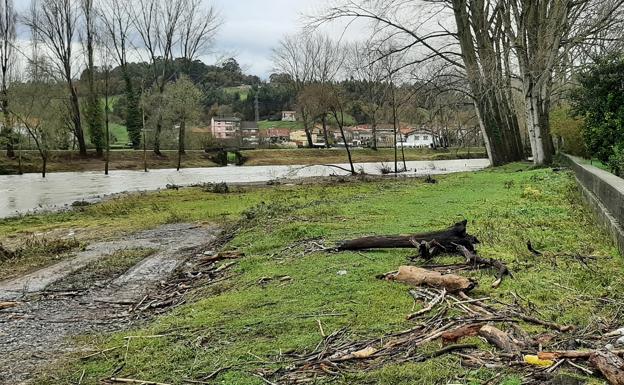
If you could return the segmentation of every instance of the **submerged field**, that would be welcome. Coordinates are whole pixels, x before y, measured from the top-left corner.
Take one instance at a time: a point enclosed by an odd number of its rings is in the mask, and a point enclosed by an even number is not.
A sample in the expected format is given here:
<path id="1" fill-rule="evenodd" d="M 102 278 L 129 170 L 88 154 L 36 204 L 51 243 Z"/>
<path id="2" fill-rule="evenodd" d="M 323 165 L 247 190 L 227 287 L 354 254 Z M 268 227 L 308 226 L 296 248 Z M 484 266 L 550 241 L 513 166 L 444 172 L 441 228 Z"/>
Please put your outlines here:
<path id="1" fill-rule="evenodd" d="M 410 298 L 407 285 L 380 280 L 375 277 L 408 263 L 415 250 L 396 250 L 365 252 L 305 252 L 311 241 L 329 246 L 339 240 L 370 234 L 412 233 L 444 228 L 464 218 L 468 220 L 468 230 L 481 240 L 480 255 L 505 261 L 514 274 L 497 289 L 491 289 L 492 271 L 484 270 L 461 272 L 480 282 L 470 295 L 474 298 L 488 297 L 532 309 L 540 318 L 586 331 L 618 326 L 624 303 L 624 262 L 607 235 L 597 225 L 588 209 L 582 204 L 571 174 L 547 169 L 531 170 L 528 164 L 517 164 L 497 169 L 439 177 L 436 185 L 415 179 L 352 181 L 242 190 L 224 194 L 207 193 L 199 189 L 186 189 L 120 198 L 72 212 L 19 218 L 0 221 L 0 241 L 14 245 L 34 233 L 62 236 L 71 231 L 81 243 L 174 222 L 239 223 L 242 228 L 223 249 L 244 251 L 245 256 L 231 269 L 230 278 L 202 288 L 195 299 L 137 329 L 111 335 L 83 336 L 75 344 L 94 352 L 118 348 L 82 361 L 83 352 L 62 359 L 62 363 L 42 372 L 37 384 L 99 384 L 102 378 L 114 376 L 173 384 L 199 383 L 264 384 L 258 376 L 288 366 L 287 354 L 310 352 L 329 334 L 343 328 L 351 341 L 379 337 L 416 326 L 418 321 L 406 321 L 406 315 L 423 305 Z M 521 367 L 471 368 L 461 365 L 462 357 L 450 354 L 418 362 L 394 363 L 331 374 L 321 373 L 310 383 L 355 384 L 522 384 Z M 0 260 L 0 270 L 23 271 L 51 262 L 25 254 L 25 259 Z M 521 327 L 533 336 L 547 331 L 542 327 L 521 323 Z M 437 340 L 417 349 L 433 352 L 442 346 Z M 475 343 L 483 350 L 496 350 L 473 336 L 466 341 Z M 535 256 L 526 249 L 528 239 L 545 255 Z M 437 257 L 435 263 L 462 262 L 460 257 Z M 563 366 L 558 372 L 570 372 L 570 367 Z"/>

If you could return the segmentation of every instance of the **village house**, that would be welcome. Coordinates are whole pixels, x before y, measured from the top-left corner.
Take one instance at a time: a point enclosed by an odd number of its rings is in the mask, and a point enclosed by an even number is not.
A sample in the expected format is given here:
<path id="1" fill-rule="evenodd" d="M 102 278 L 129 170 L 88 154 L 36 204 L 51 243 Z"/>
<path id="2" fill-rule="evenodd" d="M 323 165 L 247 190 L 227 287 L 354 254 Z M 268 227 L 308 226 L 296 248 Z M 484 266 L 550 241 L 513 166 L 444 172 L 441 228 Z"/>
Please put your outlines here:
<path id="1" fill-rule="evenodd" d="M 372 128 L 368 125 L 360 125 L 350 128 L 352 135 L 352 146 L 364 147 L 369 146 L 372 142 Z"/>
<path id="2" fill-rule="evenodd" d="M 308 146 L 308 141 L 307 136 L 305 130 L 292 130 L 294 131 L 290 131 L 289 139 L 299 147 L 304 147 Z M 316 133 L 312 132 L 311 135 L 313 144 L 314 143 L 316 143 L 318 138 Z"/>
<path id="3" fill-rule="evenodd" d="M 241 119 L 234 117 L 213 117 L 211 120 L 211 133 L 215 139 L 233 139 L 237 137 L 239 133 L 241 125 Z"/>
<path id="4" fill-rule="evenodd" d="M 425 130 L 421 129 L 417 129 L 405 134 L 401 135 L 399 146 L 410 148 L 433 148 L 435 145 L 435 137 L 429 132 Z"/>
<path id="5" fill-rule="evenodd" d="M 265 144 L 282 144 L 290 141 L 290 130 L 283 128 L 270 128 L 260 132 L 261 141 Z"/>
<path id="6" fill-rule="evenodd" d="M 282 121 L 296 122 L 296 112 L 294 111 L 282 111 Z"/>
<path id="7" fill-rule="evenodd" d="M 242 121 L 240 127 L 241 147 L 248 148 L 255 148 L 259 145 L 260 141 L 260 135 L 258 126 L 256 122 L 252 121 Z"/>

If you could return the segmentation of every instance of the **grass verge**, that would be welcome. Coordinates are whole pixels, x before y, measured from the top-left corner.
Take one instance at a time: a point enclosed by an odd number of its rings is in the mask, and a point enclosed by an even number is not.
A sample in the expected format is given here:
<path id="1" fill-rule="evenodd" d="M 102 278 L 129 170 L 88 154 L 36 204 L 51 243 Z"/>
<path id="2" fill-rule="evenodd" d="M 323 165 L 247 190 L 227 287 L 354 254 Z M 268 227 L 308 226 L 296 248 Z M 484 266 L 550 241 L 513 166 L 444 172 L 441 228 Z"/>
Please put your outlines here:
<path id="1" fill-rule="evenodd" d="M 134 338 L 129 346 L 83 362 L 72 356 L 40 377 L 38 384 L 60 384 L 76 382 L 84 372 L 83 384 L 97 384 L 123 364 L 118 376 L 181 385 L 185 379 L 200 379 L 220 368 L 229 367 L 216 375 L 215 383 L 240 384 L 263 384 L 253 373 L 259 370 L 279 368 L 281 353 L 311 351 L 320 341 L 319 321 L 327 334 L 345 326 L 353 340 L 379 336 L 414 326 L 404 318 L 415 306 L 404 285 L 375 279 L 376 275 L 404 265 L 412 250 L 393 250 L 362 253 L 303 253 L 306 240 L 319 239 L 328 243 L 364 234 L 409 233 L 443 228 L 463 218 L 469 219 L 469 231 L 481 240 L 480 254 L 506 261 L 515 278 L 505 280 L 499 289 L 491 289 L 492 273 L 486 270 L 465 273 L 480 282 L 473 297 L 490 297 L 511 303 L 516 297 L 525 305 L 538 310 L 542 318 L 559 323 L 591 328 L 621 319 L 624 294 L 623 262 L 606 233 L 600 229 L 580 200 L 571 174 L 544 169 L 532 170 L 528 164 L 516 164 L 477 173 L 466 173 L 439 177 L 436 185 L 417 180 L 393 180 L 308 186 L 285 186 L 220 195 L 190 189 L 130 197 L 87 207 L 84 211 L 13 219 L 0 222 L 0 237 L 59 227 L 87 226 L 98 230 L 114 226 L 118 231 L 154 226 L 172 219 L 190 221 L 209 221 L 245 218 L 245 226 L 227 247 L 241 249 L 247 256 L 235 267 L 235 277 L 204 289 L 200 300 L 183 306 L 139 329 L 116 334 L 84 337 L 81 342 L 101 350 L 125 345 L 124 336 L 164 336 L 160 338 Z M 465 369 L 457 357 L 449 355 L 422 362 L 393 365 L 316 379 L 317 384 L 480 384 L 496 377 L 494 384 L 521 384 L 520 374 L 509 369 Z M 536 257 L 526 250 L 527 238 L 547 256 Z M 584 265 L 574 255 L 591 255 L 597 258 Z M 521 325 L 530 333 L 544 332 L 536 326 Z M 289 281 L 265 278 L 289 276 Z M 422 349 L 439 348 L 436 342 Z"/>

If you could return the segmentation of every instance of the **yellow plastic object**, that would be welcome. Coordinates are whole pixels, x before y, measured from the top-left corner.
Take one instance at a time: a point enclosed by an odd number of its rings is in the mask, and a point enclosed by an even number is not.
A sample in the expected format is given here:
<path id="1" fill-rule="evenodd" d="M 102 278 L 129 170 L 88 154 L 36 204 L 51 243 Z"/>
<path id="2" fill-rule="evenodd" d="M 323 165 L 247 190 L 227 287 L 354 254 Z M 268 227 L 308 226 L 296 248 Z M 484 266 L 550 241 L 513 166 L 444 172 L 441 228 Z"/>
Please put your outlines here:
<path id="1" fill-rule="evenodd" d="M 554 361 L 541 359 L 538 356 L 534 355 L 525 355 L 524 358 L 524 362 L 528 364 L 543 367 L 549 367 L 553 365 L 554 365 Z"/>

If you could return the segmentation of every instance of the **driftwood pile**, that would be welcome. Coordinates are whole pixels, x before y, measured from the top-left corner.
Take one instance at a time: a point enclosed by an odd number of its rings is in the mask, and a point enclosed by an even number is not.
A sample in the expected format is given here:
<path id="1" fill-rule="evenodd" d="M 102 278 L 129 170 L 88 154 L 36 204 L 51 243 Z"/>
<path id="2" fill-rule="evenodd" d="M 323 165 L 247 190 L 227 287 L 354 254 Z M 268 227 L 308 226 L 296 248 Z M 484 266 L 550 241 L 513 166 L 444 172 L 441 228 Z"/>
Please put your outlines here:
<path id="1" fill-rule="evenodd" d="M 427 260 L 441 254 L 457 254 L 465 257 L 465 263 L 456 265 L 402 266 L 396 271 L 381 275 L 377 278 L 405 283 L 413 287 L 408 291 L 414 300 L 423 304 L 421 309 L 406 315 L 407 319 L 419 322 L 413 328 L 373 339 L 355 341 L 345 328 L 325 336 L 321 323 L 318 321 L 323 338 L 313 351 L 301 354 L 291 353 L 280 356 L 278 361 L 289 365 L 276 370 L 267 370 L 256 374 L 267 383 L 285 383 L 292 384 L 313 382 L 319 376 L 336 376 L 344 373 L 375 369 L 389 363 L 418 362 L 446 354 L 453 354 L 460 357 L 462 365 L 472 367 L 504 368 L 515 367 L 524 372 L 523 384 L 548 384 L 556 370 L 564 365 L 587 374 L 601 373 L 611 384 L 624 385 L 624 351 L 604 349 L 606 339 L 598 337 L 588 345 L 595 348 L 583 351 L 563 350 L 544 351 L 544 346 L 554 349 L 570 346 L 572 341 L 582 339 L 586 341 L 588 336 L 568 325 L 561 325 L 542 319 L 534 311 L 526 309 L 517 297 L 515 303 L 504 303 L 489 297 L 472 299 L 467 294 L 477 285 L 475 281 L 454 273 L 462 270 L 485 267 L 495 270 L 496 278 L 491 287 L 497 288 L 506 276 L 512 276 L 510 271 L 502 261 L 478 256 L 474 246 L 480 242 L 466 231 L 467 222 L 463 221 L 444 231 L 402 236 L 374 236 L 345 241 L 338 245 L 337 250 L 362 250 L 382 248 L 414 248 L 418 250 L 418 257 Z M 549 332 L 532 337 L 518 326 L 520 322 L 541 326 Z M 468 337 L 480 337 L 494 347 L 488 350 L 478 349 L 477 344 L 461 341 Z M 442 341 L 442 349 L 427 353 L 420 352 L 418 348 L 433 341 Z M 539 253 L 529 242 L 528 249 L 535 254 Z M 501 371 L 486 383 L 495 383 Z"/>

